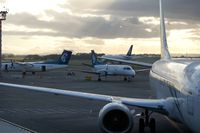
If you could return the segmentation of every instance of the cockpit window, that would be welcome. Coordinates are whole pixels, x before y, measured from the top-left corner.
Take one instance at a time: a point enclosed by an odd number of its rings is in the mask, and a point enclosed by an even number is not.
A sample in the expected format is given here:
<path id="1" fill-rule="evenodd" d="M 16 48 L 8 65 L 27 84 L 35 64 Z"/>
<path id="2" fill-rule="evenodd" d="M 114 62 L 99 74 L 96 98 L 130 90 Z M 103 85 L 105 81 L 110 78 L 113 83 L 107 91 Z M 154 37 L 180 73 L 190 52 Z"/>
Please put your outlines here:
<path id="1" fill-rule="evenodd" d="M 131 68 L 129 67 L 124 67 L 124 70 L 131 70 Z"/>

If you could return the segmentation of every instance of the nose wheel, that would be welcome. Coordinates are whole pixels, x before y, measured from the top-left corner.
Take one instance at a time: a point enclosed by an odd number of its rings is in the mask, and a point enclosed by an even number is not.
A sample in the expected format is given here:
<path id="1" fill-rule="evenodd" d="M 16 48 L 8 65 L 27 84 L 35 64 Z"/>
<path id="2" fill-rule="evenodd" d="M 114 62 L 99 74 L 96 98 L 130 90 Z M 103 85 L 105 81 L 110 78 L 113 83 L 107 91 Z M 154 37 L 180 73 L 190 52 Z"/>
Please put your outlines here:
<path id="1" fill-rule="evenodd" d="M 101 77 L 99 73 L 98 77 L 98 81 L 101 81 Z"/>
<path id="2" fill-rule="evenodd" d="M 140 115 L 143 117 L 139 119 L 139 133 L 144 133 L 145 127 L 149 127 L 150 131 L 150 133 L 156 133 L 156 122 L 154 118 L 150 118 L 150 115 L 153 113 L 149 113 L 148 110 L 144 110 L 146 111 Z"/>

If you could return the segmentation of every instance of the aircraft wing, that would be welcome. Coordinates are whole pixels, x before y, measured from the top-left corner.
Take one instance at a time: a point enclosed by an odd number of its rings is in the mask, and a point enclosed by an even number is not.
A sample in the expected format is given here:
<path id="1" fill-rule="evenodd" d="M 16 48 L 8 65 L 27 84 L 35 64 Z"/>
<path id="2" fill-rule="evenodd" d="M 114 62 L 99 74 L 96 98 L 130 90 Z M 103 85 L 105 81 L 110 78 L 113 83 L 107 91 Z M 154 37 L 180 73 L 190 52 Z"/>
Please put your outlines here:
<path id="1" fill-rule="evenodd" d="M 71 70 L 74 71 L 78 71 L 83 73 L 96 74 L 96 75 L 101 74 L 95 71 L 83 70 Z"/>
<path id="2" fill-rule="evenodd" d="M 138 107 L 151 110 L 155 112 L 158 112 L 167 115 L 168 113 L 168 107 L 172 104 L 171 100 L 163 99 L 142 99 L 130 98 L 114 96 L 105 95 L 89 93 L 73 91 L 56 89 L 52 88 L 40 87 L 24 85 L 20 85 L 16 84 L 6 83 L 0 82 L 0 86 L 15 87 L 13 88 L 20 89 L 24 89 L 28 90 L 37 91 L 43 92 L 50 93 L 58 95 L 62 95 L 69 96 L 86 99 L 91 100 L 101 101 L 106 102 L 119 102 L 126 105 Z"/>
<path id="3" fill-rule="evenodd" d="M 151 68 L 152 66 L 152 64 L 148 63 L 141 62 L 137 61 L 127 60 L 119 59 L 104 57 L 99 57 L 102 59 L 106 59 L 107 60 L 119 62 L 131 64 L 136 65 L 147 67 Z"/>
<path id="4" fill-rule="evenodd" d="M 134 71 L 138 73 L 139 72 L 150 71 L 150 68 L 146 68 L 148 69 L 139 69 Z"/>

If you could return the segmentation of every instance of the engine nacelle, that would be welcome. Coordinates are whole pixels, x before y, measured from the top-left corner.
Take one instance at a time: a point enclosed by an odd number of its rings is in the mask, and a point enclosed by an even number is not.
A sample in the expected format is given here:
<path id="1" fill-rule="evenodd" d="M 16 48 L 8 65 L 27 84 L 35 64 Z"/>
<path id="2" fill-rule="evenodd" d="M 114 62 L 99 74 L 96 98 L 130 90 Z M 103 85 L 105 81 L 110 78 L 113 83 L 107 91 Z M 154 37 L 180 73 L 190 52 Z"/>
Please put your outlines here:
<path id="1" fill-rule="evenodd" d="M 133 118 L 131 113 L 128 107 L 120 103 L 110 103 L 106 105 L 100 110 L 99 117 L 99 125 L 102 130 L 107 133 L 126 133 L 130 131 L 132 129 L 133 125 Z"/>

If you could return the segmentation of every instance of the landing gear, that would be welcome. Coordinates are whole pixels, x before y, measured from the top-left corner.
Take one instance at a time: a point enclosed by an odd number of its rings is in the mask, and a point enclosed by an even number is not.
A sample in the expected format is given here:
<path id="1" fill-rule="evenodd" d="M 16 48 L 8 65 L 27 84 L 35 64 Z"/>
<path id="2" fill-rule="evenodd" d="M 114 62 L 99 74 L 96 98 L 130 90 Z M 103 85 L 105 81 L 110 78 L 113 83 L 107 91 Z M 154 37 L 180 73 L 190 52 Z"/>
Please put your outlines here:
<path id="1" fill-rule="evenodd" d="M 22 78 L 25 78 L 26 72 L 22 72 Z"/>
<path id="2" fill-rule="evenodd" d="M 144 133 L 145 125 L 144 119 L 142 118 L 140 118 L 139 121 L 139 133 Z"/>
<path id="3" fill-rule="evenodd" d="M 32 75 L 35 75 L 35 72 L 32 72 Z"/>
<path id="4" fill-rule="evenodd" d="M 156 122 L 154 118 L 151 118 L 149 124 L 150 131 L 151 133 L 155 133 L 156 131 Z"/>
<path id="5" fill-rule="evenodd" d="M 124 77 L 124 81 L 127 81 L 127 77 Z"/>
<path id="6" fill-rule="evenodd" d="M 144 131 L 145 127 L 149 127 L 150 131 L 150 133 L 156 133 L 156 122 L 154 118 L 150 118 L 150 117 L 152 113 L 149 113 L 149 112 L 146 108 L 145 112 L 144 112 L 140 115 L 143 117 L 139 119 L 139 133 L 144 133 Z"/>
<path id="7" fill-rule="evenodd" d="M 98 81 L 101 81 L 101 76 L 99 74 L 98 79 Z"/>
<path id="8" fill-rule="evenodd" d="M 124 81 L 126 81 L 131 82 L 131 77 L 124 77 Z"/>
<path id="9" fill-rule="evenodd" d="M 8 65 L 6 63 L 5 67 L 5 71 L 8 72 Z"/>

